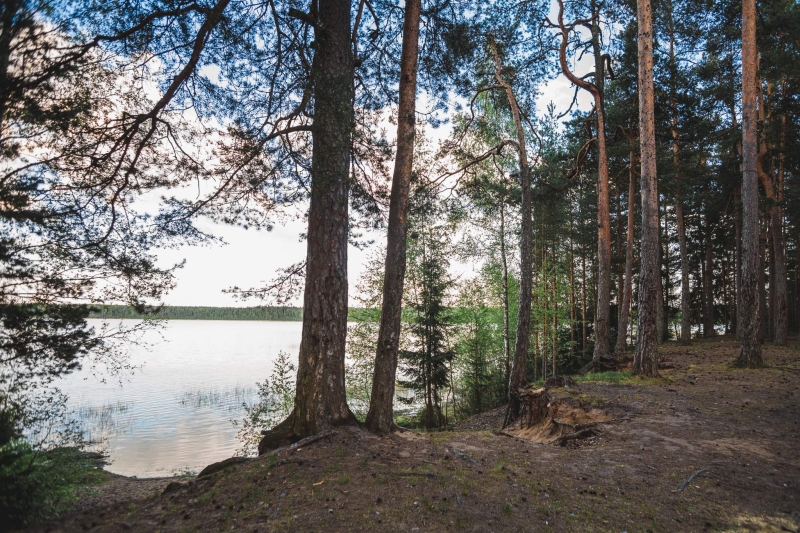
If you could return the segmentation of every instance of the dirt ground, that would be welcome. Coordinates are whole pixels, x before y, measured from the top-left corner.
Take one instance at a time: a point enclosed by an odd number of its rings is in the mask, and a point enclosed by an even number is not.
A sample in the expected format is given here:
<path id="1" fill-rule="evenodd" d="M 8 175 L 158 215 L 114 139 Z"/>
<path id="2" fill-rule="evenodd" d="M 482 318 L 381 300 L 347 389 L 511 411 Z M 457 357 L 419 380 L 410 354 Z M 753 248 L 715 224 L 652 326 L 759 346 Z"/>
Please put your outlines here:
<path id="1" fill-rule="evenodd" d="M 245 463 L 207 477 L 174 485 L 161 495 L 165 483 L 150 487 L 151 495 L 144 498 L 142 491 L 100 498 L 101 507 L 84 506 L 57 522 L 37 526 L 30 531 L 304 531 L 392 531 L 414 532 L 437 531 L 628 531 L 800 531 L 800 346 L 764 347 L 769 368 L 755 371 L 729 369 L 738 345 L 731 339 L 720 337 L 686 346 L 669 344 L 660 351 L 676 368 L 663 371 L 665 379 L 656 381 L 627 380 L 620 383 L 584 383 L 560 393 L 607 413 L 612 420 L 597 426 L 598 436 L 561 445 L 535 443 L 491 432 L 500 425 L 504 412 L 501 408 L 478 416 L 453 431 L 430 433 L 405 432 L 381 439 L 354 427 L 298 450 Z"/>

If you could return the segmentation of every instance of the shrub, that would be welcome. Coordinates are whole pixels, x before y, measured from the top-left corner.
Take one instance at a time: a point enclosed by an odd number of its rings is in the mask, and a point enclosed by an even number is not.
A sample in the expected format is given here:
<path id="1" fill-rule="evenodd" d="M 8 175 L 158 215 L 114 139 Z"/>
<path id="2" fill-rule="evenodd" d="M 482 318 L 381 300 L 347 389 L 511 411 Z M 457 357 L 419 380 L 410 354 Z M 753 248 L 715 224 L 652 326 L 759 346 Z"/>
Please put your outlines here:
<path id="1" fill-rule="evenodd" d="M 80 487 L 96 483 L 105 477 L 102 468 L 104 462 L 102 455 L 88 453 L 73 447 L 63 447 L 39 452 L 25 439 L 13 439 L 0 447 L 0 523 L 12 529 L 22 527 L 35 522 L 52 518 L 68 510 L 73 502 L 77 499 Z"/>

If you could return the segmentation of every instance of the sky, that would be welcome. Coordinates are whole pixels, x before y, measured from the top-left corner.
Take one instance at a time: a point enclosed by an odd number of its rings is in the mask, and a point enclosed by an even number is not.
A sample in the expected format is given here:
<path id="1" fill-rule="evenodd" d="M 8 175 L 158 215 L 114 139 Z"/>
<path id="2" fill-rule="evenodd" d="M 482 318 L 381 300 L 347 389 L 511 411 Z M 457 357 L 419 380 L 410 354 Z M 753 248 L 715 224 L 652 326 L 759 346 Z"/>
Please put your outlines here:
<path id="1" fill-rule="evenodd" d="M 198 306 L 251 306 L 261 304 L 256 300 L 241 301 L 222 291 L 234 285 L 242 288 L 257 287 L 274 278 L 278 270 L 303 260 L 306 254 L 306 243 L 298 238 L 306 229 L 302 218 L 295 218 L 283 224 L 276 224 L 271 231 L 259 231 L 201 221 L 197 225 L 222 238 L 227 244 L 201 247 L 183 247 L 176 250 L 157 250 L 159 265 L 168 266 L 185 260 L 185 265 L 176 275 L 177 286 L 162 299 L 166 305 Z M 572 100 L 575 88 L 561 75 L 540 88 L 540 94 L 537 100 L 537 112 L 544 113 L 548 103 L 554 102 L 557 114 L 566 110 Z M 368 258 L 373 251 L 385 238 L 385 232 L 364 232 L 364 237 L 375 241 L 371 248 L 362 251 L 350 245 L 348 252 L 348 274 L 351 301 L 356 292 L 355 286 Z M 585 91 L 579 91 L 578 108 L 585 111 L 591 108 L 591 96 Z M 592 68 L 591 60 L 584 58 L 573 70 L 580 76 Z M 447 135 L 447 130 L 431 131 L 429 127 L 426 131 L 441 139 Z M 298 299 L 293 305 L 302 304 Z"/>

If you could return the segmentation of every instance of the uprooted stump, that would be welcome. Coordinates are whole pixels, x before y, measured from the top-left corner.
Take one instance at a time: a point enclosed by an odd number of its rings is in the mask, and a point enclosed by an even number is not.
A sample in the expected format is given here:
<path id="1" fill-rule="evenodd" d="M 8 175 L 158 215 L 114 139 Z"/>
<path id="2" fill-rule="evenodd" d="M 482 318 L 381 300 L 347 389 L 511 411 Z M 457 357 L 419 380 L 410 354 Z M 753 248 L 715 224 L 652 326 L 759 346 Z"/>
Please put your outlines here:
<path id="1" fill-rule="evenodd" d="M 525 389 L 519 393 L 521 409 L 519 418 L 505 430 L 511 436 L 539 443 L 553 443 L 562 445 L 572 440 L 587 438 L 597 434 L 594 426 L 610 420 L 610 416 L 600 409 L 573 404 L 569 399 L 559 400 L 554 398 L 546 387 L 535 389 Z"/>

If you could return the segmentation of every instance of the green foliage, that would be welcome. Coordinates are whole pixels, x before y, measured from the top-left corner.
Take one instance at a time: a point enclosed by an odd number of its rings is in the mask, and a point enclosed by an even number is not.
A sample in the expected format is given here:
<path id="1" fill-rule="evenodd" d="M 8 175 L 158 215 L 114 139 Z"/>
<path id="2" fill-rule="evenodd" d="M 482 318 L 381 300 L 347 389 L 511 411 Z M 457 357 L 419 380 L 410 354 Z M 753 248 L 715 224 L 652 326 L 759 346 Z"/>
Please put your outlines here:
<path id="1" fill-rule="evenodd" d="M 444 304 L 453 281 L 448 272 L 447 245 L 448 234 L 446 225 L 435 225 L 432 215 L 436 211 L 431 204 L 431 197 L 423 193 L 415 198 L 417 218 L 412 230 L 408 245 L 408 264 L 406 276 L 407 307 L 412 311 L 408 329 L 409 338 L 405 348 L 400 350 L 401 369 L 405 379 L 398 380 L 399 384 L 415 391 L 415 400 L 423 404 L 419 415 L 422 426 L 427 428 L 440 427 L 446 424 L 446 417 L 442 410 L 442 391 L 450 385 L 450 365 L 455 355 L 448 338 L 452 328 L 452 312 Z"/>
<path id="2" fill-rule="evenodd" d="M 457 372 L 457 395 L 460 401 L 456 410 L 458 416 L 463 417 L 501 405 L 506 401 L 508 377 L 507 364 L 503 351 L 503 323 L 502 308 L 491 307 L 491 285 L 486 284 L 488 272 L 484 269 L 484 276 L 463 282 L 459 287 L 458 306 L 455 312 L 455 318 L 458 324 L 455 335 L 456 341 L 455 347 L 456 355 L 454 366 Z"/>
<path id="3" fill-rule="evenodd" d="M 239 428 L 237 437 L 243 445 L 238 454 L 245 456 L 255 455 L 262 431 L 270 429 L 288 417 L 294 406 L 296 366 L 289 360 L 289 355 L 281 351 L 275 361 L 274 366 L 269 378 L 258 384 L 257 400 L 253 405 L 243 404 L 246 414 L 242 420 L 232 420 L 233 425 Z"/>
<path id="4" fill-rule="evenodd" d="M 356 312 L 351 308 L 349 318 L 354 324 L 348 324 L 346 374 L 346 384 L 348 404 L 357 418 L 364 420 L 368 411 L 371 395 L 382 299 L 385 258 L 385 250 L 378 248 L 370 256 L 357 283 L 356 301 L 360 306 Z"/>
<path id="5" fill-rule="evenodd" d="M 103 461 L 101 456 L 84 452 L 76 448 L 57 448 L 46 451 L 36 451 L 27 440 L 14 440 L 0 446 L 0 515 L 4 529 L 22 527 L 38 521 L 49 519 L 69 510 L 70 506 L 78 498 L 80 487 L 101 482 L 107 476 L 102 470 Z"/>

